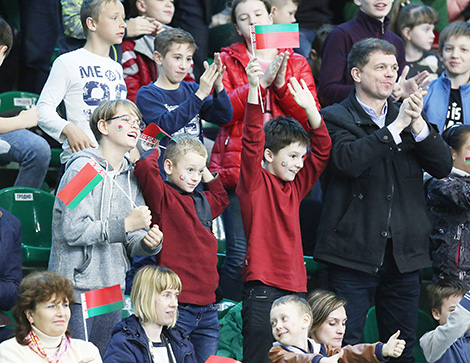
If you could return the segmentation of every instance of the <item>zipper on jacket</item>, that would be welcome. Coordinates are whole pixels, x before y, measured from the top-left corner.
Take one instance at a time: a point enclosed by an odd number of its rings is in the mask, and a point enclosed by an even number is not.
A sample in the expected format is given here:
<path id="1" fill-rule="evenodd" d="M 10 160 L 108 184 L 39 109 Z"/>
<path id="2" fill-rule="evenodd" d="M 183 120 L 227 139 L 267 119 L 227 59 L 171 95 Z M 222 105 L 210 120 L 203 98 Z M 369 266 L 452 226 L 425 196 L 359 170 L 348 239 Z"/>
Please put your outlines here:
<path id="1" fill-rule="evenodd" d="M 459 224 L 457 228 L 457 233 L 455 239 L 458 240 L 458 246 L 456 256 L 456 266 L 459 267 L 460 256 L 461 242 L 461 238 L 462 224 Z"/>

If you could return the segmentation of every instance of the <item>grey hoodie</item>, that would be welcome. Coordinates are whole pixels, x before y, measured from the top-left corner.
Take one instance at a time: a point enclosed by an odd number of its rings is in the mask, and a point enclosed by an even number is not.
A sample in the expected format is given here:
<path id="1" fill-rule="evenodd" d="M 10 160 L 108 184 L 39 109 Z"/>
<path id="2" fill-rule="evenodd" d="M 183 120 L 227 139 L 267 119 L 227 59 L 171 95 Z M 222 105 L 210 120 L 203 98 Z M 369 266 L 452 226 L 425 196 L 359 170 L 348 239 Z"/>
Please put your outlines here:
<path id="1" fill-rule="evenodd" d="M 70 279 L 73 283 L 76 302 L 80 304 L 80 293 L 117 284 L 124 290 L 125 276 L 130 267 L 129 256 L 137 256 L 156 255 L 161 249 L 161 245 L 155 249 L 151 249 L 142 241 L 149 229 L 142 229 L 134 232 L 126 233 L 124 220 L 134 208 L 131 198 L 137 206 L 146 205 L 133 173 L 133 166 L 126 156 L 120 171 L 116 173 L 96 148 L 88 148 L 72 155 L 66 165 L 66 170 L 58 189 L 60 190 L 75 176 L 90 159 L 94 160 L 107 171 L 107 176 L 78 204 L 74 210 L 70 210 L 60 199 L 56 198 L 53 214 L 52 234 L 52 246 L 49 264 L 49 270 L 54 271 Z"/>

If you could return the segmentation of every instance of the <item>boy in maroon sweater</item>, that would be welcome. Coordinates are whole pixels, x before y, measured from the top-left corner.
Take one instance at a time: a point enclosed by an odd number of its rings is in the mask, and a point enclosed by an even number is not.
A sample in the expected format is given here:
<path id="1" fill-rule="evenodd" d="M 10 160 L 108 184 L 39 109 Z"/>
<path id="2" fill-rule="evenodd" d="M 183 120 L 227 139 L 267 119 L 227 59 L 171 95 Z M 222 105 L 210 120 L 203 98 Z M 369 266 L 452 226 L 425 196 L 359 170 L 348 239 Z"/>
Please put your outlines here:
<path id="1" fill-rule="evenodd" d="M 282 296 L 292 294 L 306 295 L 306 271 L 304 266 L 299 217 L 300 202 L 311 189 L 328 163 L 331 142 L 328 132 L 318 111 L 319 107 L 304 81 L 300 85 L 295 78 L 291 78 L 288 88 L 297 104 L 305 110 L 309 124 L 309 131 L 308 135 L 297 121 L 288 117 L 278 117 L 267 122 L 263 129 L 263 116 L 258 101 L 257 87 L 259 78 L 263 73 L 258 62 L 255 58 L 250 61 L 246 69 L 249 81 L 249 90 L 242 137 L 243 144 L 240 177 L 236 191 L 239 198 L 247 243 L 247 251 L 243 272 L 244 285 L 243 292 L 243 310 L 244 363 L 259 363 L 268 362 L 268 352 L 273 342 L 269 317 L 272 302 Z"/>
<path id="2" fill-rule="evenodd" d="M 212 175 L 206 167 L 207 152 L 204 146 L 197 137 L 181 134 L 173 138 L 167 146 L 164 156 L 164 169 L 167 175 L 166 184 L 161 178 L 158 164 L 159 150 L 144 154 L 135 167 L 135 176 L 142 189 L 145 200 L 152 213 L 153 223 L 157 223 L 165 236 L 165 246 L 161 251 L 157 259 L 157 264 L 171 269 L 181 278 L 183 289 L 179 296 L 178 319 L 175 328 L 190 339 L 194 345 L 197 361 L 203 363 L 212 355 L 216 355 L 219 338 L 219 329 L 215 299 L 215 291 L 218 285 L 217 258 L 218 241 L 212 233 L 212 220 L 221 214 L 229 202 L 226 192 L 217 176 Z M 202 180 L 205 191 L 201 192 L 194 189 Z"/>

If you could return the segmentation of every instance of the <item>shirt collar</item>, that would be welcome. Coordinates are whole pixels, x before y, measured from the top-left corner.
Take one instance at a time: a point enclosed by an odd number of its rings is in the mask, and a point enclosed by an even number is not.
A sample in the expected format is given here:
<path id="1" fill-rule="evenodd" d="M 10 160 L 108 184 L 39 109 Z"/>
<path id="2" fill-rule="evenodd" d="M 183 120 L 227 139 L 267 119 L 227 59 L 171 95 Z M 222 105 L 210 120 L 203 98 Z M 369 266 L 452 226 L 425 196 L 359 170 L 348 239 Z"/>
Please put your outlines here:
<path id="1" fill-rule="evenodd" d="M 371 117 L 372 121 L 376 124 L 381 128 L 385 126 L 385 120 L 387 115 L 388 109 L 388 104 L 386 101 L 381 114 L 382 115 L 377 115 L 376 111 L 372 108 L 365 104 L 358 98 L 357 94 L 356 93 L 356 99 L 361 107 L 365 111 L 367 115 Z"/>

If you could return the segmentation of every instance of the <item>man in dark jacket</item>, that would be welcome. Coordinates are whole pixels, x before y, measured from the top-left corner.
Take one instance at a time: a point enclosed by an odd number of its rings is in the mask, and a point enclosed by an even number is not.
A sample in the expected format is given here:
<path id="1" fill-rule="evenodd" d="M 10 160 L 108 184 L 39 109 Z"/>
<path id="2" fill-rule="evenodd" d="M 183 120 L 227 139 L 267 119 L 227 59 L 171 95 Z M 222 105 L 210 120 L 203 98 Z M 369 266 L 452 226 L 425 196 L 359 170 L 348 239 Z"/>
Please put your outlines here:
<path id="1" fill-rule="evenodd" d="M 384 40 L 369 38 L 355 44 L 348 57 L 348 64 L 354 83 L 354 88 L 347 99 L 340 103 L 326 108 L 321 111 L 333 142 L 329 165 L 322 178 L 323 198 L 323 209 L 318 231 L 314 257 L 329 264 L 328 274 L 329 286 L 336 293 L 347 300 L 348 327 L 344 340 L 344 344 L 357 344 L 361 338 L 368 309 L 373 305 L 375 299 L 380 338 L 386 339 L 399 329 L 401 333 L 399 338 L 406 340 L 407 346 L 399 362 L 414 362 L 413 354 L 420 287 L 418 270 L 429 266 L 429 234 L 432 228 L 427 217 L 424 190 L 422 185 L 423 169 L 439 179 L 450 173 L 452 165 L 451 154 L 440 136 L 421 116 L 423 91 L 418 89 L 397 108 L 390 99 L 397 76 L 398 66 L 393 45 Z"/>

